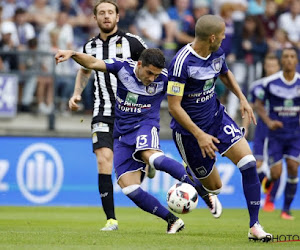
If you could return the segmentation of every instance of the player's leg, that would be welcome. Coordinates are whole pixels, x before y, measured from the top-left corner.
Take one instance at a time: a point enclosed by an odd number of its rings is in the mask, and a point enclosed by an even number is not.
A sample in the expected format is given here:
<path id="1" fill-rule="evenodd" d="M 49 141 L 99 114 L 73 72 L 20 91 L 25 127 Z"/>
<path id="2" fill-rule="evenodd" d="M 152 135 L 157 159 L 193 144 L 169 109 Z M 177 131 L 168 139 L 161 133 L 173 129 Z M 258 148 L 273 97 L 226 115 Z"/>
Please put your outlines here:
<path id="1" fill-rule="evenodd" d="M 214 165 L 215 160 L 211 160 L 210 158 L 203 158 L 197 141 L 194 136 L 188 135 L 183 135 L 173 130 L 173 138 L 176 146 L 182 158 L 187 165 L 186 172 L 196 184 L 195 188 L 210 210 L 214 218 L 219 218 L 222 213 L 222 206 L 217 196 L 221 189 L 222 185 L 220 177 L 218 172 Z"/>
<path id="2" fill-rule="evenodd" d="M 146 212 L 150 213 L 163 219 L 168 223 L 167 233 L 171 234 L 179 231 L 184 228 L 184 223 L 181 219 L 177 217 L 167 209 L 153 196 L 147 192 L 142 189 L 140 185 L 141 175 L 141 171 L 134 172 L 129 172 L 121 176 L 118 183 L 122 189 L 122 192 L 136 204 L 140 208 Z"/>
<path id="3" fill-rule="evenodd" d="M 98 189 L 102 202 L 102 206 L 107 218 L 107 222 L 105 226 L 100 230 L 107 231 L 118 230 L 118 223 L 116 219 L 115 213 L 113 191 L 113 185 L 111 176 L 112 172 L 113 162 L 113 152 L 112 125 L 107 125 L 108 132 L 94 132 L 92 137 L 93 141 L 93 150 L 96 156 L 97 161 L 98 179 Z"/>
<path id="4" fill-rule="evenodd" d="M 140 151 L 140 158 L 147 164 L 158 170 L 165 172 L 169 174 L 174 178 L 182 182 L 184 182 L 192 185 L 195 186 L 195 184 L 188 176 L 183 165 L 171 158 L 166 156 L 163 152 L 156 150 L 152 149 L 149 149 Z"/>
<path id="5" fill-rule="evenodd" d="M 266 199 L 263 210 L 267 212 L 271 212 L 275 211 L 275 202 L 276 196 L 280 183 L 280 178 L 275 181 L 274 180 L 273 186 L 270 192 L 266 195 Z"/>
<path id="6" fill-rule="evenodd" d="M 249 239 L 265 241 L 269 241 L 272 239 L 272 235 L 265 232 L 262 228 L 259 223 L 258 215 L 259 215 L 261 193 L 260 192 L 260 184 L 256 170 L 256 161 L 247 142 L 245 138 L 243 137 L 230 148 L 224 155 L 230 159 L 233 163 L 237 165 L 242 175 L 242 179 L 244 195 L 246 199 L 249 214 L 250 218 L 250 228 L 248 234 Z"/>
<path id="7" fill-rule="evenodd" d="M 279 179 L 281 175 L 282 171 L 282 163 L 284 152 L 285 142 L 286 144 L 285 139 L 281 139 L 272 137 L 269 137 L 267 141 L 268 166 L 270 169 L 270 175 L 265 177 L 262 182 L 262 189 L 264 193 L 269 193 L 272 189 L 275 181 Z"/>
<path id="8" fill-rule="evenodd" d="M 140 161 L 146 164 L 155 169 L 166 172 L 176 179 L 180 181 L 188 183 L 194 185 L 192 181 L 188 177 L 183 166 L 178 162 L 164 155 L 164 154 L 160 149 L 160 145 L 158 129 L 155 126 L 142 126 L 138 131 L 136 137 L 136 148 L 133 157 L 136 161 Z"/>
<path id="9" fill-rule="evenodd" d="M 290 209 L 291 204 L 294 199 L 297 190 L 298 180 L 299 182 L 298 174 L 298 170 L 299 162 L 294 159 L 288 158 L 286 158 L 288 177 L 287 175 L 287 180 L 284 195 L 284 203 L 283 208 L 281 214 L 281 218 L 289 220 L 294 220 L 294 218 L 291 214 Z"/>
<path id="10" fill-rule="evenodd" d="M 168 225 L 167 233 L 175 233 L 183 229 L 184 225 L 183 221 L 170 212 L 164 207 L 160 203 L 157 199 L 148 193 L 143 190 L 140 186 L 144 174 L 145 176 L 145 169 L 146 165 L 142 161 L 137 161 L 132 158 L 132 154 L 135 150 L 135 145 L 130 145 L 126 144 L 126 138 L 122 137 L 121 142 L 119 139 L 115 139 L 114 146 L 115 151 L 119 153 L 118 158 L 115 154 L 114 161 L 114 165 L 116 174 L 118 179 L 118 183 L 122 189 L 123 193 L 129 198 L 139 207 L 143 210 L 150 213 L 155 215 L 167 221 Z"/>

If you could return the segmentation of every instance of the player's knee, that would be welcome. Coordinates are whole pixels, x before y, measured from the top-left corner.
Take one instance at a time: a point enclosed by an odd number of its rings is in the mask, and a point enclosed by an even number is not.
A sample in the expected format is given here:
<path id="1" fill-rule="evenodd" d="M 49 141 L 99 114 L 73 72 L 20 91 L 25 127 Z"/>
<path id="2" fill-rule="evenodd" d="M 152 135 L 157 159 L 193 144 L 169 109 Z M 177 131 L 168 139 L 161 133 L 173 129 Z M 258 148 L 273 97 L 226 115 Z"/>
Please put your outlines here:
<path id="1" fill-rule="evenodd" d="M 127 187 L 122 188 L 122 192 L 127 196 L 134 192 L 136 190 L 141 186 L 137 184 L 132 184 L 134 185 L 125 186 Z"/>
<path id="2" fill-rule="evenodd" d="M 104 174 L 111 174 L 112 170 L 112 158 L 110 156 L 106 156 L 105 154 L 101 155 L 97 155 L 97 162 L 98 168 L 98 172 Z"/>
<path id="3" fill-rule="evenodd" d="M 272 180 L 278 180 L 279 179 L 281 175 L 281 171 L 271 171 L 270 175 Z"/>

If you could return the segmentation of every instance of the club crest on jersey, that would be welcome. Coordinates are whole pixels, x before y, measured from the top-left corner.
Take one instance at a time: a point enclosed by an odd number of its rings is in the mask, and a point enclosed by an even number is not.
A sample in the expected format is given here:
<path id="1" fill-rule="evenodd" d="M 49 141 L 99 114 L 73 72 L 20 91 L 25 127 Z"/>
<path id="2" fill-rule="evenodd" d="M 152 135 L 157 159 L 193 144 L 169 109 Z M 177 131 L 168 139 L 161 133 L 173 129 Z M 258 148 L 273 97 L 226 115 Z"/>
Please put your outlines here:
<path id="1" fill-rule="evenodd" d="M 146 91 L 148 94 L 152 94 L 156 93 L 157 85 L 157 83 L 152 82 L 150 85 L 146 86 Z"/>
<path id="2" fill-rule="evenodd" d="M 206 80 L 203 88 L 203 91 L 206 91 L 212 88 L 214 81 L 214 79 L 208 79 L 210 80 Z"/>
<path id="3" fill-rule="evenodd" d="M 212 65 L 214 69 L 217 73 L 220 72 L 222 64 L 221 65 L 222 59 L 223 58 L 217 58 L 212 61 Z"/>
<path id="4" fill-rule="evenodd" d="M 286 107 L 290 107 L 294 106 L 294 101 L 291 99 L 288 99 L 284 100 L 284 106 Z"/>
<path id="5" fill-rule="evenodd" d="M 136 104 L 138 99 L 138 95 L 130 92 L 128 92 L 125 100 L 128 104 L 129 103 Z"/>

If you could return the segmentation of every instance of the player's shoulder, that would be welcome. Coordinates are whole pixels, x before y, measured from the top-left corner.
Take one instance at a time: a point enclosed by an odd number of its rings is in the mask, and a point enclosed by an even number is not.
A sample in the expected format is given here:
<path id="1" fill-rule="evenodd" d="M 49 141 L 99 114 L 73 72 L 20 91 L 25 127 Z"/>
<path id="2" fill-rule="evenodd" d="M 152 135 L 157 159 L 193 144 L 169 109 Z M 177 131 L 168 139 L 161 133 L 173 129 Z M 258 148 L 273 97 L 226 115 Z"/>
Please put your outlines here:
<path id="1" fill-rule="evenodd" d="M 99 34 L 95 36 L 90 38 L 87 42 L 84 43 L 83 48 L 83 52 L 85 53 L 89 53 L 93 46 L 94 48 L 95 46 L 95 44 L 99 43 L 96 41 L 101 39 L 99 38 L 100 34 Z"/>
<path id="2" fill-rule="evenodd" d="M 191 52 L 190 47 L 191 46 L 187 45 L 185 46 L 179 50 L 173 58 L 170 64 L 169 69 L 169 74 L 171 75 L 178 76 L 178 78 L 181 74 L 183 70 L 189 63 Z"/>
<path id="3" fill-rule="evenodd" d="M 263 78 L 262 84 L 263 86 L 267 86 L 270 83 L 282 78 L 283 73 L 284 72 L 280 71 L 278 72 L 277 72 L 267 77 Z"/>
<path id="4" fill-rule="evenodd" d="M 163 79 L 167 80 L 168 78 L 168 70 L 165 68 L 163 68 L 159 76 L 162 80 Z"/>
<path id="5" fill-rule="evenodd" d="M 133 45 L 137 44 L 141 44 L 143 47 L 147 48 L 147 46 L 143 39 L 139 36 L 128 32 L 119 31 L 122 36 L 126 38 L 129 42 L 129 43 Z"/>
<path id="6" fill-rule="evenodd" d="M 130 58 L 121 58 L 115 57 L 117 58 L 113 58 L 113 61 L 117 63 L 126 64 L 132 67 L 134 67 L 136 63 L 135 61 Z"/>
<path id="7" fill-rule="evenodd" d="M 250 87 L 250 91 L 251 91 L 256 88 L 261 87 L 262 87 L 265 77 L 258 79 L 251 83 Z"/>

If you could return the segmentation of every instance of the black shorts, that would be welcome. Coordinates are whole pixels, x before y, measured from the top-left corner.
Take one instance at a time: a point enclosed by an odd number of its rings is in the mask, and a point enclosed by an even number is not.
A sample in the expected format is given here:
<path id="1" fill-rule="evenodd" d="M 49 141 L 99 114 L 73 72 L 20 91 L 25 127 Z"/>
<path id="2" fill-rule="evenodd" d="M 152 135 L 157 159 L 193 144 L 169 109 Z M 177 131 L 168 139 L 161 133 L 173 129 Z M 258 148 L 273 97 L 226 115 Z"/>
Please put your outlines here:
<path id="1" fill-rule="evenodd" d="M 99 123 L 92 124 L 92 136 L 93 148 L 93 152 L 97 149 L 105 147 L 106 148 L 111 148 L 109 149 L 113 150 L 113 124 L 109 124 L 101 122 L 97 122 Z"/>

